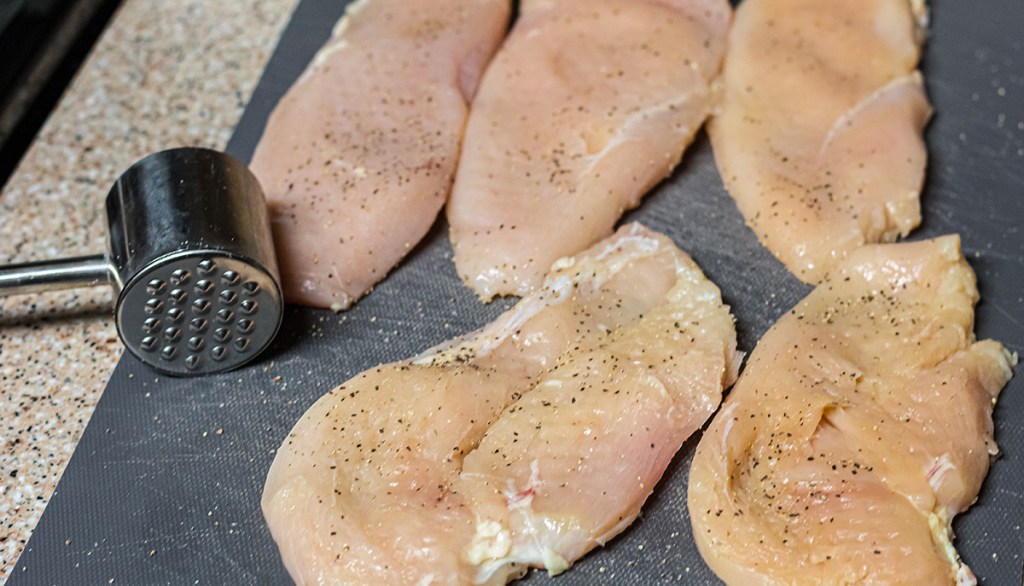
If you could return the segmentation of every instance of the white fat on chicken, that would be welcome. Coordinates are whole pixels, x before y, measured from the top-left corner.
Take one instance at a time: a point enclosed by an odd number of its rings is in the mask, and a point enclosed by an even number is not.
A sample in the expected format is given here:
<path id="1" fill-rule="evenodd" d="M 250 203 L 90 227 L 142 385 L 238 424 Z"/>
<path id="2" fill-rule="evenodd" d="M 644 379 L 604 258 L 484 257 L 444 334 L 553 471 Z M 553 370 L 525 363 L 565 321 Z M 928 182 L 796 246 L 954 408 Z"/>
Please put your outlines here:
<path id="1" fill-rule="evenodd" d="M 428 576 L 437 584 L 505 584 L 537 566 L 555 575 L 626 528 L 635 519 L 677 450 L 715 412 L 724 389 L 735 379 L 739 362 L 732 316 L 716 288 L 686 254 L 665 237 L 633 223 L 570 260 L 557 262 L 542 287 L 488 326 L 408 360 L 372 368 L 339 386 L 312 406 L 283 441 L 268 476 L 261 505 L 288 571 L 299 584 L 414 584 Z"/>
<path id="2" fill-rule="evenodd" d="M 851 252 L 817 288 L 771 328 L 754 350 L 741 377 L 699 443 L 690 472 L 688 503 L 696 543 L 709 566 L 727 583 L 745 586 L 844 584 L 975 584 L 974 577 L 953 546 L 952 518 L 974 504 L 996 448 L 991 411 L 1018 358 L 993 340 L 975 341 L 973 330 L 974 306 L 978 299 L 975 277 L 961 253 L 956 235 L 918 243 L 869 245 Z"/>

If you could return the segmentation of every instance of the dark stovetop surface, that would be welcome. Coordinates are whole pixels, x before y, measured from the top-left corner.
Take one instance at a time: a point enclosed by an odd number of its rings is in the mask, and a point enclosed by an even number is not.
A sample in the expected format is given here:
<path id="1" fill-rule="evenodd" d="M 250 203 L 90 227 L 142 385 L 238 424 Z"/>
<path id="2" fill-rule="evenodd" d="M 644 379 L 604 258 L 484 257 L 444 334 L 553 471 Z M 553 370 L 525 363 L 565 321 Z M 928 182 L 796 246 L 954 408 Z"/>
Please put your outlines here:
<path id="1" fill-rule="evenodd" d="M 41 125 L 53 108 L 121 0 L 0 0 L 0 188 L 4 184 Z"/>

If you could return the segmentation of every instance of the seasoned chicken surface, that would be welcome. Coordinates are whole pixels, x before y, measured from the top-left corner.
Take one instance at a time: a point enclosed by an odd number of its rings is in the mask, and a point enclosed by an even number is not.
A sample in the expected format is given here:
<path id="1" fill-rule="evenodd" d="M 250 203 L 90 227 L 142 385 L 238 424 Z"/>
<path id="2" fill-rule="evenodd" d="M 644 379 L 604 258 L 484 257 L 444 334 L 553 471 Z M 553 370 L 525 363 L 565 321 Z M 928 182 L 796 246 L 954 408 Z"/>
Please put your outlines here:
<path id="1" fill-rule="evenodd" d="M 919 199 L 927 157 L 922 132 L 931 112 L 916 65 L 920 56 L 924 3 L 905 0 L 744 0 L 736 12 L 722 75 L 723 98 L 708 127 L 716 161 L 726 187 L 759 240 L 799 278 L 815 285 L 852 251 L 867 243 L 887 242 L 906 235 L 921 222 Z"/>
<path id="2" fill-rule="evenodd" d="M 975 579 L 952 545 L 951 520 L 974 502 L 996 449 L 991 412 L 1017 358 L 992 340 L 974 341 L 973 307 L 978 298 L 974 275 L 962 256 L 956 235 L 912 244 L 868 245 L 850 253 L 832 274 L 764 336 L 750 358 L 744 372 L 700 442 L 691 468 L 688 497 L 694 535 L 704 559 L 725 582 L 738 585 L 861 584 L 975 584 Z"/>
<path id="3" fill-rule="evenodd" d="M 286 299 L 308 305 L 342 310 L 368 291 L 425 235 L 448 195 L 455 169 L 468 107 L 483 69 L 507 30 L 510 0 L 434 0 L 412 4 L 402 0 L 361 0 L 351 5 L 330 39 L 274 111 L 252 161 L 252 168 L 267 194 Z"/>
<path id="4" fill-rule="evenodd" d="M 298 584 L 504 584 L 536 566 L 558 574 L 588 551 L 612 538 L 632 523 L 680 445 L 717 409 L 723 389 L 734 381 L 739 361 L 732 318 L 717 289 L 687 256 L 664 237 L 633 223 L 579 255 L 558 261 L 540 289 L 486 327 L 406 361 L 380 366 L 356 376 L 316 402 L 289 433 L 270 470 L 263 495 L 263 510 L 287 568 Z"/>
<path id="5" fill-rule="evenodd" d="M 486 71 L 468 121 L 465 143 L 447 212 L 459 276 L 485 300 L 501 294 L 524 295 L 541 285 L 546 270 L 557 258 L 575 253 L 611 233 L 622 212 L 636 206 L 644 193 L 669 174 L 710 111 L 710 82 L 719 72 L 731 10 L 726 0 L 523 0 L 514 29 Z"/>

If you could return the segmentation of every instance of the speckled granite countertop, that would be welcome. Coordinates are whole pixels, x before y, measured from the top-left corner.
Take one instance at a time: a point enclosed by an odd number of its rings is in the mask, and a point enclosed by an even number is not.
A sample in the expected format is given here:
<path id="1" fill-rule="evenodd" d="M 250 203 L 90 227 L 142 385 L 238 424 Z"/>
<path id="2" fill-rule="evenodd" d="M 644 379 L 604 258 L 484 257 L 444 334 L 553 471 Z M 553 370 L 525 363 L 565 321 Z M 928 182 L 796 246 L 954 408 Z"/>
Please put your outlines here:
<path id="1" fill-rule="evenodd" d="M 104 249 L 106 228 L 102 201 L 116 177 L 136 160 L 152 152 L 182 145 L 224 147 L 297 0 L 188 0 L 177 2 L 158 0 L 126 0 L 0 196 L 0 262 L 20 262 L 94 253 Z M 104 288 L 0 299 L 0 583 L 4 582 L 40 517 L 122 351 L 110 314 L 111 291 Z"/>

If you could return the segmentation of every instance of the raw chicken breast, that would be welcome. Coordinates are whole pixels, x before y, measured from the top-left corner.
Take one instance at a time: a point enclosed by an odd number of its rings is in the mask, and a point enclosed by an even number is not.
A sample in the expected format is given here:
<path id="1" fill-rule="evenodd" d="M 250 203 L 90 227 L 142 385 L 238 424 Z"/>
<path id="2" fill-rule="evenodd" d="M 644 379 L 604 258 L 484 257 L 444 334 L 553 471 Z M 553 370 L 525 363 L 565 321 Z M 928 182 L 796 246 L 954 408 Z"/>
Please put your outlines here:
<path id="1" fill-rule="evenodd" d="M 545 272 L 556 258 L 576 253 L 609 234 L 621 213 L 637 205 L 642 195 L 670 172 L 710 111 L 709 83 L 719 70 L 731 10 L 725 0 L 523 0 L 518 22 L 486 72 L 472 108 L 455 185 L 447 209 L 457 268 L 462 279 L 485 300 L 504 294 L 524 295 L 540 285 Z"/>
<path id="2" fill-rule="evenodd" d="M 427 232 L 450 191 L 468 108 L 481 72 L 506 32 L 510 0 L 436 0 L 411 4 L 402 0 L 361 0 L 351 5 L 332 37 L 274 111 L 252 161 L 252 168 L 266 191 L 286 298 L 293 302 L 339 310 L 349 306 L 380 280 Z"/>
<path id="3" fill-rule="evenodd" d="M 722 105 L 708 125 L 716 161 L 726 187 L 760 241 L 801 280 L 814 284 L 822 280 L 848 253 L 866 243 L 887 242 L 906 235 L 920 223 L 919 194 L 922 186 L 927 155 L 922 133 L 931 112 L 916 65 L 919 57 L 924 15 L 923 3 L 904 0 L 745 0 L 737 9 L 724 64 Z"/>
<path id="4" fill-rule="evenodd" d="M 975 584 L 973 576 L 952 545 L 951 520 L 974 502 L 996 449 L 991 410 L 1017 359 L 996 341 L 973 341 L 973 307 L 978 298 L 974 275 L 961 255 L 956 235 L 912 244 L 869 245 L 852 252 L 825 281 L 768 332 L 755 349 L 742 376 L 698 446 L 689 477 L 689 509 L 698 546 L 708 564 L 729 585 L 859 584 Z"/>
<path id="5" fill-rule="evenodd" d="M 633 223 L 579 256 L 558 261 L 539 292 L 525 298 L 489 326 L 409 360 L 381 366 L 358 375 L 315 403 L 291 431 L 269 471 L 262 507 L 288 570 L 299 584 L 503 584 L 524 574 L 531 565 L 558 574 L 588 551 L 614 537 L 632 522 L 680 445 L 717 409 L 723 389 L 734 381 L 739 361 L 732 318 L 717 289 L 686 255 L 665 238 Z"/>

